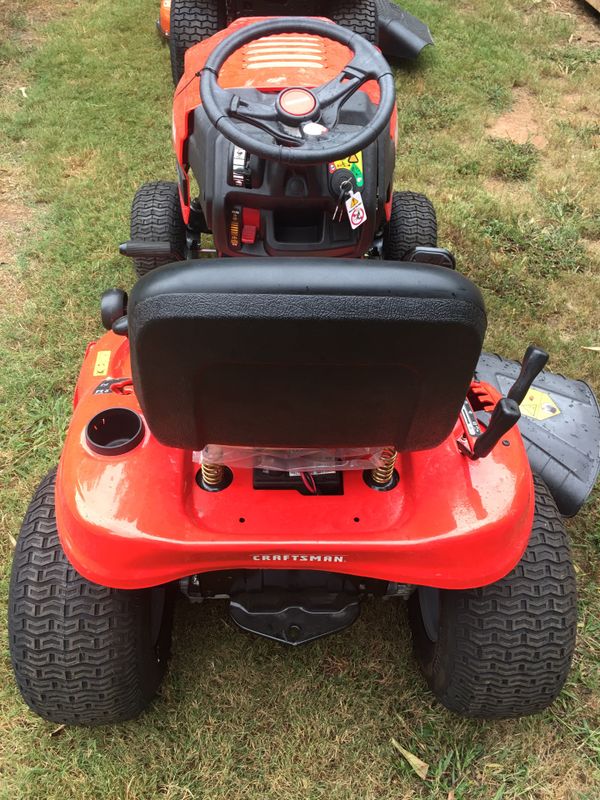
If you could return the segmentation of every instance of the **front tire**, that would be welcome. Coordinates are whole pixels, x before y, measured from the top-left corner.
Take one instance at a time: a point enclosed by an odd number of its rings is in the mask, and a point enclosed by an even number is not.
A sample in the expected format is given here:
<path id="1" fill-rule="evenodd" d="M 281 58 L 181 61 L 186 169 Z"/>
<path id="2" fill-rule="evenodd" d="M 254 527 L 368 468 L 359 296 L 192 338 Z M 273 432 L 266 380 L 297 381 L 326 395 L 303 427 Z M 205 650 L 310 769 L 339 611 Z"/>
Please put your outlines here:
<path id="1" fill-rule="evenodd" d="M 77 573 L 68 561 L 59 540 L 56 525 L 54 499 L 56 470 L 52 470 L 42 481 L 34 495 L 25 517 L 15 551 L 9 593 L 9 643 L 13 667 L 20 692 L 29 707 L 46 720 L 69 725 L 94 725 L 119 722 L 136 717 L 148 706 L 158 689 L 166 669 L 170 649 L 173 601 L 172 587 L 128 591 L 112 589 L 89 582 Z"/>
<path id="2" fill-rule="evenodd" d="M 177 86 L 184 72 L 185 53 L 189 47 L 208 38 L 226 26 L 226 5 L 225 0 L 172 0 L 170 16 L 170 33 L 169 44 L 173 82 Z"/>
<path id="3" fill-rule="evenodd" d="M 437 614 L 432 614 L 432 594 L 424 607 L 416 591 L 409 600 L 409 616 L 416 656 L 429 686 L 445 707 L 464 716 L 488 719 L 502 719 L 534 714 L 543 710 L 557 698 L 568 675 L 576 638 L 576 583 L 565 527 L 550 492 L 541 479 L 535 477 L 535 513 L 529 544 L 520 562 L 505 578 L 489 586 L 463 591 L 439 590 Z M 432 639 L 432 620 L 437 618 L 437 628 Z"/>
<path id="4" fill-rule="evenodd" d="M 135 194 L 131 211 L 130 235 L 132 240 L 168 242 L 177 257 L 133 257 L 135 272 L 140 277 L 160 266 L 178 259 L 183 260 L 187 251 L 186 236 L 186 227 L 182 216 L 178 185 L 173 182 L 157 181 L 142 185 Z"/>
<path id="5" fill-rule="evenodd" d="M 336 23 L 358 34 L 374 45 L 378 43 L 378 14 L 375 0 L 333 0 L 326 9 L 326 15 Z"/>
<path id="6" fill-rule="evenodd" d="M 433 204 L 425 195 L 409 191 L 393 192 L 390 220 L 384 231 L 384 257 L 389 260 L 403 260 L 412 249 L 419 246 L 424 247 L 437 247 L 437 218 Z"/>

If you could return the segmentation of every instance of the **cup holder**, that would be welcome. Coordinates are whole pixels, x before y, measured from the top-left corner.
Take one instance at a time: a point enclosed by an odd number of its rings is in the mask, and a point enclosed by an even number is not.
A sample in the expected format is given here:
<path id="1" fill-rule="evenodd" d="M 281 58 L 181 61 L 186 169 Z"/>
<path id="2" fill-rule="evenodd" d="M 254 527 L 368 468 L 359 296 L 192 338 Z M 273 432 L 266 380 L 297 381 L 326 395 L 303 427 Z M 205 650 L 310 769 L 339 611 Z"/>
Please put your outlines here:
<path id="1" fill-rule="evenodd" d="M 133 410 L 126 408 L 109 408 L 91 418 L 86 428 L 86 441 L 91 450 L 98 454 L 115 456 L 124 454 L 135 447 L 142 440 L 144 433 L 144 427 L 141 417 Z"/>

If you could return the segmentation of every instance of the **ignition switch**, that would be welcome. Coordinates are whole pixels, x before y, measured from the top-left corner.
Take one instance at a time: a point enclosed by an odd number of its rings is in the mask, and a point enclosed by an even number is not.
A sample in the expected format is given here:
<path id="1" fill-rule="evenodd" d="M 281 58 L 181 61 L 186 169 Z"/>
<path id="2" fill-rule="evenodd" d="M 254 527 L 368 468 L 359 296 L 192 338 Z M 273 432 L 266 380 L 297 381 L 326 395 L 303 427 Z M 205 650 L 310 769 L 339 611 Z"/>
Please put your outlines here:
<path id="1" fill-rule="evenodd" d="M 341 167 L 331 174 L 329 180 L 329 185 L 331 194 L 336 200 L 341 196 L 343 192 L 356 192 L 357 188 L 356 178 L 350 170 Z"/>

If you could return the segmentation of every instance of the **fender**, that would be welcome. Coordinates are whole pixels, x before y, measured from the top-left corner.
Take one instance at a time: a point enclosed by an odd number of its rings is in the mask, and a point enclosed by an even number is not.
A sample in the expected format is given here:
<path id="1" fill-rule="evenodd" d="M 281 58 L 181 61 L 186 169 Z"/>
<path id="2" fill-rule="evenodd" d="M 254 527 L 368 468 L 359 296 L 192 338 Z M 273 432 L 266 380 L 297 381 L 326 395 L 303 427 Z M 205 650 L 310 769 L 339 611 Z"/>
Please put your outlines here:
<path id="1" fill-rule="evenodd" d="M 462 414 L 449 438 L 432 450 L 401 454 L 397 463 L 400 480 L 394 491 L 377 492 L 365 484 L 361 472 L 344 473 L 344 495 L 307 497 L 293 491 L 264 492 L 253 488 L 251 469 L 233 469 L 233 482 L 218 494 L 204 491 L 196 482 L 197 467 L 192 452 L 162 446 L 146 427 L 142 442 L 124 455 L 96 455 L 85 442 L 85 428 L 93 416 L 114 406 L 130 408 L 144 418 L 130 381 L 129 341 L 110 332 L 88 347 L 75 393 L 75 408 L 60 462 L 56 486 L 56 508 L 59 536 L 70 562 L 88 580 L 117 588 L 140 588 L 164 583 L 194 573 L 228 569 L 253 569 L 262 561 L 271 569 L 286 569 L 295 561 L 307 569 L 319 569 L 397 582 L 456 589 L 480 586 L 499 580 L 518 563 L 529 538 L 533 513 L 533 486 L 531 472 L 519 430 L 515 426 L 487 458 L 475 462 L 461 454 L 456 441 L 464 432 Z M 486 391 L 494 403 L 501 395 L 491 386 L 478 384 L 477 392 Z"/>

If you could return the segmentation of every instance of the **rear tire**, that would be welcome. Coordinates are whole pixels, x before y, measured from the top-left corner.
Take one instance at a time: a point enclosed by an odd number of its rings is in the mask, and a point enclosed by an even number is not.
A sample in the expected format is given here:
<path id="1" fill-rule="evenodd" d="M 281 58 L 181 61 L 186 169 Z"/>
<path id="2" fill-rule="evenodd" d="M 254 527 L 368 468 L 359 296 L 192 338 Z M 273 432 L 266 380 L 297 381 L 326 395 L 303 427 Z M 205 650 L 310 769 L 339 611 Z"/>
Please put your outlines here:
<path id="1" fill-rule="evenodd" d="M 11 658 L 18 686 L 27 705 L 40 716 L 55 723 L 94 725 L 119 722 L 138 716 L 153 699 L 165 672 L 170 648 L 173 605 L 172 587 L 128 591 L 112 589 L 91 583 L 78 574 L 68 561 L 59 540 L 56 525 L 54 499 L 56 470 L 52 470 L 42 481 L 34 495 L 25 517 L 15 551 L 9 593 L 8 629 Z"/>
<path id="2" fill-rule="evenodd" d="M 156 268 L 172 261 L 185 259 L 186 250 L 186 227 L 182 216 L 178 186 L 175 182 L 158 181 L 142 185 L 136 193 L 132 204 L 130 234 L 132 240 L 169 242 L 172 250 L 178 257 L 136 257 L 132 259 L 136 273 L 139 277 Z"/>
<path id="3" fill-rule="evenodd" d="M 464 716 L 488 719 L 512 718 L 541 712 L 557 698 L 568 675 L 575 643 L 577 619 L 575 575 L 564 525 L 550 492 L 541 479 L 535 477 L 536 506 L 531 535 L 528 546 L 520 562 L 505 578 L 491 585 L 471 590 L 439 592 L 439 621 L 436 642 L 427 633 L 418 592 L 409 599 L 409 617 L 416 656 L 430 688 L 445 707 Z M 428 618 L 430 633 L 432 617 L 430 612 Z"/>
<path id="4" fill-rule="evenodd" d="M 325 10 L 325 14 L 336 23 L 360 35 L 372 44 L 377 44 L 378 38 L 378 14 L 375 0 L 333 0 Z"/>
<path id="5" fill-rule="evenodd" d="M 430 200 L 425 196 L 414 192 L 405 191 L 393 193 L 390 221 L 386 226 L 384 233 L 384 258 L 391 260 L 403 260 L 414 247 L 437 247 L 437 219 L 434 207 Z"/>
<path id="6" fill-rule="evenodd" d="M 173 82 L 177 86 L 184 72 L 184 65 L 185 53 L 188 48 L 209 37 L 225 27 L 226 23 L 226 5 L 225 0 L 172 0 L 170 16 L 170 33 L 169 44 Z"/>

